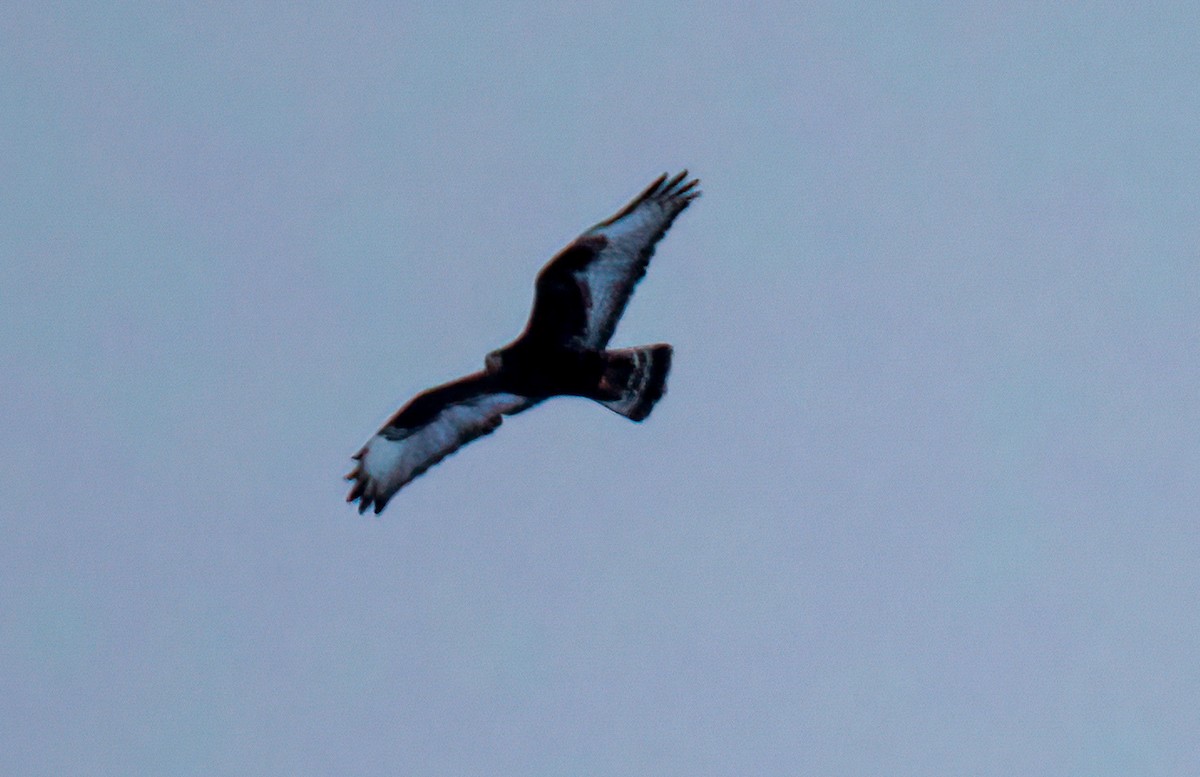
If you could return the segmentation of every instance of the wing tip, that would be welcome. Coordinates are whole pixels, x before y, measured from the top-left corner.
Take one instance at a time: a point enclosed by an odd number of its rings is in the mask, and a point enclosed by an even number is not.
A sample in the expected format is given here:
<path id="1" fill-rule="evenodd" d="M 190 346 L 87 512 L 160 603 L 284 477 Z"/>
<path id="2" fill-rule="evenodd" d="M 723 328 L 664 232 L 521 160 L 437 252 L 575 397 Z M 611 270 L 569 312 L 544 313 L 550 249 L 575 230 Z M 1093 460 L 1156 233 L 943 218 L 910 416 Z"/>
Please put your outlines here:
<path id="1" fill-rule="evenodd" d="M 688 174 L 688 170 L 685 169 L 673 178 L 664 192 L 671 198 L 681 198 L 689 201 L 700 195 L 698 187 L 701 179 L 697 178 L 687 179 Z"/>
<path id="2" fill-rule="evenodd" d="M 345 479 L 354 483 L 346 497 L 345 502 L 352 504 L 357 501 L 356 509 L 361 516 L 373 503 L 377 505 L 376 514 L 383 508 L 379 504 L 380 500 L 372 487 L 372 478 L 364 469 L 362 462 L 366 450 L 365 448 L 351 458 L 358 462 Z"/>
<path id="3" fill-rule="evenodd" d="M 664 172 L 643 191 L 612 217 L 596 225 L 593 230 L 609 226 L 632 213 L 642 204 L 652 200 L 657 201 L 669 209 L 673 207 L 678 213 L 700 195 L 698 178 L 687 180 L 689 169 L 685 168 L 674 176 Z"/>
<path id="4" fill-rule="evenodd" d="M 689 172 L 686 168 L 666 181 L 666 175 L 659 179 L 660 187 L 650 196 L 662 205 L 668 207 L 674 206 L 680 211 L 701 194 L 699 189 L 700 179 L 694 178 L 688 179 Z"/>
<path id="5" fill-rule="evenodd" d="M 388 499 L 382 499 L 376 498 L 366 495 L 355 497 L 347 497 L 347 502 L 352 503 L 357 499 L 358 503 L 355 508 L 360 516 L 365 514 L 369 509 L 373 509 L 374 515 L 379 515 L 387 504 Z"/>

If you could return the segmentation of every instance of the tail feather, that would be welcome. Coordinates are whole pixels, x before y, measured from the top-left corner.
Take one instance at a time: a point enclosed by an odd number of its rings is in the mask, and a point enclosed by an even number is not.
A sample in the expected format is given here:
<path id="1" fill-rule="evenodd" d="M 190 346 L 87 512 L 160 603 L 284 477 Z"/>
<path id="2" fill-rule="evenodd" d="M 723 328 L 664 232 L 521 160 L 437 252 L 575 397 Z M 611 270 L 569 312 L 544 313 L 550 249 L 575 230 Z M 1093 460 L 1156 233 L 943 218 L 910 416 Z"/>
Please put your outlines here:
<path id="1" fill-rule="evenodd" d="M 638 422 L 648 417 L 655 404 L 665 393 L 667 375 L 671 365 L 672 347 L 666 343 L 626 349 L 612 350 L 606 352 L 607 363 L 601 385 L 602 393 L 606 396 L 617 395 L 611 399 L 597 399 L 600 403 L 617 413 Z"/>

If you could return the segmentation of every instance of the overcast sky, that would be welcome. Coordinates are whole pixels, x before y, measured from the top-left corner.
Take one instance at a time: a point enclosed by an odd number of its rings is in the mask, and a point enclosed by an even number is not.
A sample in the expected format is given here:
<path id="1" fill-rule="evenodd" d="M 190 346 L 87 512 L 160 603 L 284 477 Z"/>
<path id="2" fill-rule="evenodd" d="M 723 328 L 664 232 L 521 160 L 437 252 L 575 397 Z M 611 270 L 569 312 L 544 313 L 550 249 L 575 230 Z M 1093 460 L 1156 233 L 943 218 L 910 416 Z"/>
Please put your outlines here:
<path id="1" fill-rule="evenodd" d="M 1176 775 L 1200 773 L 1200 18 L 1191 3 L 908 3 L 901 9 L 841 1 L 815 4 L 368 4 L 7 3 L 0 24 L 0 773 L 16 775 Z M 686 167 L 703 180 L 704 196 L 674 223 L 612 342 L 675 344 L 668 395 L 641 426 L 579 398 L 546 402 L 429 471 L 373 519 L 344 504 L 349 457 L 413 393 L 473 370 L 524 326 L 537 269 L 580 231 L 611 214 L 657 175 Z"/>

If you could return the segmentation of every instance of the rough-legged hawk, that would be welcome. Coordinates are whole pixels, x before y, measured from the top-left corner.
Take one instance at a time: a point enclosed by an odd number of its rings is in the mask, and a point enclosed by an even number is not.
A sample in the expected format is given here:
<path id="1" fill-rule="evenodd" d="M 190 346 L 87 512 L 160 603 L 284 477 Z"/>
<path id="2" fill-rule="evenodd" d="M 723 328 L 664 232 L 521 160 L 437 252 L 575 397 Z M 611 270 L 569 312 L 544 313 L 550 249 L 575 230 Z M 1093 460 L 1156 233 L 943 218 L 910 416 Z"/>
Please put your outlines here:
<path id="1" fill-rule="evenodd" d="M 360 514 L 372 507 L 377 514 L 400 488 L 463 445 L 498 428 L 504 415 L 516 414 L 556 394 L 589 397 L 635 422 L 645 419 L 664 392 L 672 352 L 671 345 L 661 344 L 607 351 L 606 346 L 659 241 L 675 219 L 700 193 L 685 171 L 672 178 L 663 175 L 613 217 L 589 229 L 543 267 L 536 280 L 534 305 L 525 330 L 514 342 L 487 355 L 484 370 L 420 394 L 395 413 L 353 458 L 358 462 L 346 479 L 355 481 L 346 501 L 357 501 Z"/>

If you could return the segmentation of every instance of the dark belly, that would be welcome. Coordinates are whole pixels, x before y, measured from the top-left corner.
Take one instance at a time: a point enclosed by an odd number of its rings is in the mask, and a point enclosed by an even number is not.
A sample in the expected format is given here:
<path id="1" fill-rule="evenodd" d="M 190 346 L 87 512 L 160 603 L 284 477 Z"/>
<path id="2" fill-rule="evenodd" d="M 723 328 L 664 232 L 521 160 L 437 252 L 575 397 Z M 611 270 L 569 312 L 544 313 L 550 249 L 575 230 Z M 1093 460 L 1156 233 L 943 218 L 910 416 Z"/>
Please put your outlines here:
<path id="1" fill-rule="evenodd" d="M 524 396 L 547 397 L 562 394 L 588 396 L 596 395 L 604 367 L 604 358 L 602 352 L 573 350 L 559 347 L 541 347 L 525 344 L 515 344 L 503 352 L 503 365 L 499 376 L 502 385 L 510 391 Z"/>

